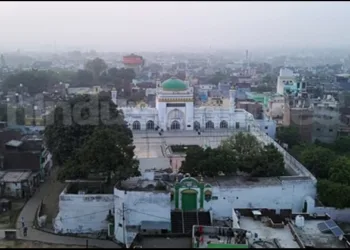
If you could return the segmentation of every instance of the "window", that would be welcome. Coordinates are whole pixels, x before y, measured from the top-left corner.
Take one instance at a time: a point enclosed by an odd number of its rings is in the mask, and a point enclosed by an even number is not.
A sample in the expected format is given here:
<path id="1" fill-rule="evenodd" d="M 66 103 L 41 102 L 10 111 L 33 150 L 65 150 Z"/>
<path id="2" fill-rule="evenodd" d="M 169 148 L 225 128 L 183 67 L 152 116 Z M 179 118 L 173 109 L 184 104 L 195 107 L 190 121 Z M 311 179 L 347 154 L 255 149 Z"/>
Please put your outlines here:
<path id="1" fill-rule="evenodd" d="M 320 128 L 315 129 L 318 131 L 320 131 Z"/>
<path id="2" fill-rule="evenodd" d="M 237 121 L 235 125 L 237 130 L 238 128 L 239 130 L 240 126 L 239 121 L 238 123 Z"/>
<path id="3" fill-rule="evenodd" d="M 265 126 L 266 131 L 268 128 L 268 126 Z"/>
<path id="4" fill-rule="evenodd" d="M 329 129 L 329 132 L 333 132 L 333 129 Z"/>
<path id="5" fill-rule="evenodd" d="M 166 107 L 185 107 L 185 103 L 168 103 L 167 102 Z"/>

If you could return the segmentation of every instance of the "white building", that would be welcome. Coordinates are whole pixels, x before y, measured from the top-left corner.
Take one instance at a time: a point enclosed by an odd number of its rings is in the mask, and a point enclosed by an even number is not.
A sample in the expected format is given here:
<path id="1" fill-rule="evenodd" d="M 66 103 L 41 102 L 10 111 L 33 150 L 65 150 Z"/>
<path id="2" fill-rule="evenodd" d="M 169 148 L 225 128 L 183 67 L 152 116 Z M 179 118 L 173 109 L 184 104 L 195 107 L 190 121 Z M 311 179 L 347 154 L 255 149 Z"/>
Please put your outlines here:
<path id="1" fill-rule="evenodd" d="M 289 69 L 285 68 L 281 68 L 280 71 L 277 81 L 277 94 L 284 95 L 284 89 L 285 85 L 289 84 L 293 84 L 294 81 L 295 83 L 295 79 L 296 75 Z"/>
<path id="2" fill-rule="evenodd" d="M 186 81 L 184 82 L 175 78 L 171 78 L 162 83 L 158 82 L 156 92 L 156 108 L 141 107 L 139 108 L 120 108 L 124 111 L 125 119 L 132 130 L 152 130 L 158 127 L 164 130 L 185 130 L 206 129 L 229 128 L 247 128 L 247 113 L 236 110 L 234 100 L 235 90 L 230 90 L 230 105 L 226 108 L 218 106 L 216 107 L 194 107 L 194 98 L 193 87 Z"/>

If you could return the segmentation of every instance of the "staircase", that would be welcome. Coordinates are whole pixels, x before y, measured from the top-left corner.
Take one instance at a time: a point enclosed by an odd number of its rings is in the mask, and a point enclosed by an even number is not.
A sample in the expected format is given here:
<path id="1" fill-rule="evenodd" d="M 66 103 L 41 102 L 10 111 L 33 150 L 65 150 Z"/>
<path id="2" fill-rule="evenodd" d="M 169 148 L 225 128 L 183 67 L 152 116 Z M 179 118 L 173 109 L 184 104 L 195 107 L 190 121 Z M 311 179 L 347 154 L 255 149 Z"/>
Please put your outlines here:
<path id="1" fill-rule="evenodd" d="M 171 221 L 172 233 L 183 233 L 187 234 L 192 232 L 193 225 L 197 225 L 210 226 L 211 224 L 210 212 L 188 211 L 184 212 L 180 211 L 174 211 L 172 212 L 171 213 Z"/>
<path id="2" fill-rule="evenodd" d="M 211 224 L 211 221 L 210 212 L 198 212 L 198 217 L 199 225 L 208 226 L 212 225 Z"/>
<path id="3" fill-rule="evenodd" d="M 172 211 L 171 214 L 171 225 L 172 233 L 183 233 L 183 215 L 182 211 Z"/>
<path id="4" fill-rule="evenodd" d="M 198 225 L 198 222 L 197 211 L 187 211 L 183 213 L 184 217 L 184 233 L 191 233 L 193 225 Z"/>

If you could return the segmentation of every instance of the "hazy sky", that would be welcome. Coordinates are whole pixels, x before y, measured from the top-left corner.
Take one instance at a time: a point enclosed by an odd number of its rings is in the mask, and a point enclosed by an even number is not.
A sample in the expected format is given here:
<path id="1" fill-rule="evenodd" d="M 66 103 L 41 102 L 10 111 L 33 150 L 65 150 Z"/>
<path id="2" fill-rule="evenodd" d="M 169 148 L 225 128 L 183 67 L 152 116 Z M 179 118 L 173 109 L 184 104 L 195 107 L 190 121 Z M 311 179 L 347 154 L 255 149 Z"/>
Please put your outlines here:
<path id="1" fill-rule="evenodd" d="M 19 49 L 37 50 L 41 48 L 50 49 L 61 48 L 95 49 L 101 51 L 146 51 L 206 49 L 233 49 L 267 47 L 310 47 L 317 46 L 336 47 L 350 44 L 350 34 L 349 30 L 350 16 L 350 2 L 216 2 L 103 2 L 0 2 L 0 49 Z"/>

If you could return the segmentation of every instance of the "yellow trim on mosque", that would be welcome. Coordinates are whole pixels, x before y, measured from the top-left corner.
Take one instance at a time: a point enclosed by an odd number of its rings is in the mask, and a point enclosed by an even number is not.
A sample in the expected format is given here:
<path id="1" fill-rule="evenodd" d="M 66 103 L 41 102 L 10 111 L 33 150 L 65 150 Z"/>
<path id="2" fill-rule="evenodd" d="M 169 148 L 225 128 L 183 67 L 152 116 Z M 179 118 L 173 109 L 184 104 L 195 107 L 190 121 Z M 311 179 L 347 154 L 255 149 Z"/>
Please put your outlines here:
<path id="1" fill-rule="evenodd" d="M 162 102 L 193 102 L 193 98 L 170 98 L 172 99 L 168 98 L 170 99 L 166 98 L 161 98 L 157 101 Z"/>
<path id="2" fill-rule="evenodd" d="M 186 193 L 190 194 L 190 193 L 194 194 L 192 193 L 198 193 L 196 190 L 192 189 L 187 189 L 185 190 L 184 190 L 180 193 Z"/>

